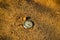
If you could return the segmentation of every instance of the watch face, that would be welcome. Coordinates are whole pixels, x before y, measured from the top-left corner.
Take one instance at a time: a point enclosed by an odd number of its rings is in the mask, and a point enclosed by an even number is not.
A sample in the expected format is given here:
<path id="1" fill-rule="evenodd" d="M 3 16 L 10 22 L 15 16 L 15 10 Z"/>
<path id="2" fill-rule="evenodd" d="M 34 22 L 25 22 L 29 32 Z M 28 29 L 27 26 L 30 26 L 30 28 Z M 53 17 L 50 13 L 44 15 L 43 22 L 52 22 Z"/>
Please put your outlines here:
<path id="1" fill-rule="evenodd" d="M 34 24 L 31 20 L 26 20 L 28 21 L 25 21 L 23 25 L 25 29 L 26 28 L 31 28 L 35 25 Z"/>

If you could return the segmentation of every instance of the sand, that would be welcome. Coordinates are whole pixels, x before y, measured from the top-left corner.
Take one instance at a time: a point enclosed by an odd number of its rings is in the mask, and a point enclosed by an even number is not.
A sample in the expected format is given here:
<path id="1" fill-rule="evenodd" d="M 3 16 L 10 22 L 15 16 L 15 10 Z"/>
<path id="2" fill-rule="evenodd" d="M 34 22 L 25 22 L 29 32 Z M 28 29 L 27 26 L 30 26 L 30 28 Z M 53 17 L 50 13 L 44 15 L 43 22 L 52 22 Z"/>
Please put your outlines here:
<path id="1" fill-rule="evenodd" d="M 60 40 L 60 3 L 59 5 L 58 1 L 57 1 L 53 0 L 55 1 L 51 0 L 52 1 L 48 0 L 50 1 L 46 0 L 47 1 L 41 0 L 0 0 L 0 40 Z M 33 28 L 27 29 L 26 30 L 23 26 L 24 22 L 23 18 L 26 16 L 27 17 L 28 16 L 32 18 L 30 18 L 34 23 L 34 24 Z"/>

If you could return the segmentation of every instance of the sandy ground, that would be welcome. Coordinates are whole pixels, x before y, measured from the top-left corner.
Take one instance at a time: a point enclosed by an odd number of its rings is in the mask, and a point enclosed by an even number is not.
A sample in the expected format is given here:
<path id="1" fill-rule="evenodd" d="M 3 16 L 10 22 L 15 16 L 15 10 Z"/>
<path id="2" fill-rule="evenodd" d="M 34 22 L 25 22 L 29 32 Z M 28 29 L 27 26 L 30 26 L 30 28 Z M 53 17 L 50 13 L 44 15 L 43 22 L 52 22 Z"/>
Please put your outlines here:
<path id="1" fill-rule="evenodd" d="M 59 0 L 55 1 L 57 0 L 0 0 L 0 40 L 60 40 L 60 1 Z M 26 16 L 30 16 L 32 21 L 34 22 L 34 27 L 29 29 L 25 29 L 23 26 L 24 20 L 22 18 Z"/>

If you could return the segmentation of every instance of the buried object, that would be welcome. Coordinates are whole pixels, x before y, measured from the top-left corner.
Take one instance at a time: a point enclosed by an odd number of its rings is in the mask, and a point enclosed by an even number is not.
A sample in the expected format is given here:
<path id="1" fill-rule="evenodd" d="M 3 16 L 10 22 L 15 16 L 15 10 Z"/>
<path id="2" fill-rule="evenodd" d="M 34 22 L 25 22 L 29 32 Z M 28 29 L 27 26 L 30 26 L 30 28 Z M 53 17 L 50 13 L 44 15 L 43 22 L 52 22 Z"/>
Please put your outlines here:
<path id="1" fill-rule="evenodd" d="M 32 28 L 34 26 L 34 22 L 31 20 L 26 20 L 23 25 L 25 29 L 26 28 Z"/>

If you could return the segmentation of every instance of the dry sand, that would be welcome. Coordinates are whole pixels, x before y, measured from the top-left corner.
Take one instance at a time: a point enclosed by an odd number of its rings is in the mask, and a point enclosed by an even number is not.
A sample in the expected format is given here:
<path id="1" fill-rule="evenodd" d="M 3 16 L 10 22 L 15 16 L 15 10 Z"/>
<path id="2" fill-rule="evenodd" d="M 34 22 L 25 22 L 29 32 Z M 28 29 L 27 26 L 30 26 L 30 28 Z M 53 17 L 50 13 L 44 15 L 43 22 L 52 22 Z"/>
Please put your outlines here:
<path id="1" fill-rule="evenodd" d="M 0 40 L 60 40 L 60 1 L 59 0 L 55 1 L 57 0 L 0 0 Z M 34 27 L 29 29 L 25 29 L 23 26 L 24 20 L 21 19 L 26 16 L 30 16 L 31 17 L 31 21 L 32 19 L 34 23 Z"/>

